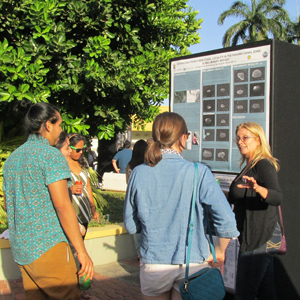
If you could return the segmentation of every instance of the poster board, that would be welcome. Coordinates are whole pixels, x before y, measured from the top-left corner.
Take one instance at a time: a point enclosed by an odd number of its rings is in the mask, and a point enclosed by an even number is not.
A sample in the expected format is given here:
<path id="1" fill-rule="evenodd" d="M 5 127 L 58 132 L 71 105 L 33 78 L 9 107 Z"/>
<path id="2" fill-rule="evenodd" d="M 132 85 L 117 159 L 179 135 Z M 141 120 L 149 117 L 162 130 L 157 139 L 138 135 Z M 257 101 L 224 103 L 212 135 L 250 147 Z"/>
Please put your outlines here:
<path id="1" fill-rule="evenodd" d="M 233 48 L 217 50 L 212 52 L 202 53 L 170 60 L 170 110 L 179 114 L 186 120 L 190 136 L 187 142 L 186 149 L 183 153 L 184 159 L 201 162 L 209 166 L 212 171 L 235 173 L 240 171 L 239 163 L 240 153 L 234 141 L 236 126 L 241 123 L 251 121 L 258 123 L 264 128 L 267 136 L 269 136 L 270 88 L 271 45 L 260 46 L 233 50 Z"/>

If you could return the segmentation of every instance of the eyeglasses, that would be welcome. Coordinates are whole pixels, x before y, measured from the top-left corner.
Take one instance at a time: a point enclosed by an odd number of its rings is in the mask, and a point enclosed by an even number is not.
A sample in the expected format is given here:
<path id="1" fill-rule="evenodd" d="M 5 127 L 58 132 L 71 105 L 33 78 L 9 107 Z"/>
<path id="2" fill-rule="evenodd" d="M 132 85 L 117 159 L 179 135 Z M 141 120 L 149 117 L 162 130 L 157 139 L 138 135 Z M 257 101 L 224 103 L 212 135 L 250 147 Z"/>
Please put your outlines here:
<path id="1" fill-rule="evenodd" d="M 71 146 L 69 147 L 77 152 L 75 153 L 78 153 L 82 151 L 82 152 L 86 150 L 85 147 L 86 149 L 86 145 L 84 145 L 84 148 L 77 148 L 73 146 Z"/>
<path id="2" fill-rule="evenodd" d="M 247 142 L 248 139 L 252 138 L 256 138 L 256 136 L 246 136 L 242 137 L 238 137 L 232 140 L 237 143 L 240 141 L 245 142 Z"/>
<path id="3" fill-rule="evenodd" d="M 187 140 L 189 138 L 190 134 L 190 132 L 186 132 L 185 135 L 187 136 Z"/>

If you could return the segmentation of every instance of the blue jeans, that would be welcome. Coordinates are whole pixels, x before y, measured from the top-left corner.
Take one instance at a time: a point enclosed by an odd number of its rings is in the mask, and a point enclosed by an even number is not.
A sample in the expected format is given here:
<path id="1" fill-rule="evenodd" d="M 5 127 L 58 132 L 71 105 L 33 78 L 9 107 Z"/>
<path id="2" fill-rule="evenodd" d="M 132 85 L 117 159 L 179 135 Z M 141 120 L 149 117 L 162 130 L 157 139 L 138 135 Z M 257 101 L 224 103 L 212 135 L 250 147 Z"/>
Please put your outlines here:
<path id="1" fill-rule="evenodd" d="M 268 300 L 276 300 L 276 293 L 274 281 L 274 257 L 280 245 L 281 238 L 279 225 L 277 224 L 272 237 L 271 240 L 259 248 L 252 251 L 240 252 L 238 260 L 238 266 L 236 284 L 235 300 L 253 300 L 257 299 Z M 270 247 L 271 244 L 277 244 L 277 247 Z"/>

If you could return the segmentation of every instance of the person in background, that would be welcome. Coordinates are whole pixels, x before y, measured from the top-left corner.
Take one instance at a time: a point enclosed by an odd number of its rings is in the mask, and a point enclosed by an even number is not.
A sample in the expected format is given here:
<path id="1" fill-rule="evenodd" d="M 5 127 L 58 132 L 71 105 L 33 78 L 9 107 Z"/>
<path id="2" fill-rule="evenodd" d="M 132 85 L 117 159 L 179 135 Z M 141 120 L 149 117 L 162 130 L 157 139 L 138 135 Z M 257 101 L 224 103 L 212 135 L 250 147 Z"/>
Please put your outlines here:
<path id="1" fill-rule="evenodd" d="M 117 173 L 125 174 L 126 172 L 126 168 L 128 164 L 131 159 L 132 155 L 132 150 L 130 149 L 131 145 L 131 144 L 127 139 L 124 143 L 124 149 L 120 151 L 117 152 L 114 156 L 112 160 L 112 164 L 114 168 Z M 117 163 L 118 161 L 119 167 L 118 169 Z"/>
<path id="2" fill-rule="evenodd" d="M 95 169 L 94 164 L 94 163 L 97 159 L 97 155 L 95 151 L 92 150 L 90 146 L 87 148 L 88 152 L 88 161 L 89 167 L 92 167 L 90 168 Z"/>
<path id="3" fill-rule="evenodd" d="M 148 145 L 146 141 L 141 139 L 142 140 L 138 140 L 134 145 L 132 153 L 132 157 L 126 168 L 126 183 L 128 183 L 129 178 L 132 171 L 135 167 L 143 163 L 144 163 L 144 158 L 146 149 Z"/>
<path id="4" fill-rule="evenodd" d="M 132 158 L 130 162 L 128 164 L 126 170 L 126 182 L 128 185 L 128 181 L 131 173 L 134 168 L 139 165 L 144 163 L 144 158 L 146 149 L 148 145 L 146 141 L 141 139 L 137 141 L 134 145 L 133 149 Z M 137 233 L 133 235 L 135 245 L 138 257 L 138 261 L 140 258 L 140 235 L 141 234 Z"/>
<path id="5" fill-rule="evenodd" d="M 68 161 L 71 172 L 72 178 L 72 185 L 70 189 L 72 193 L 72 202 L 74 207 L 77 214 L 78 221 L 87 229 L 89 221 L 92 219 L 90 218 L 96 219 L 99 223 L 99 214 L 96 210 L 94 199 L 89 178 L 88 165 L 86 160 L 83 154 L 86 148 L 85 144 L 86 142 L 85 137 L 79 134 L 69 134 L 69 139 L 71 151 L 70 154 L 70 158 Z M 76 184 L 76 182 L 80 182 L 83 184 Z"/>
<path id="6" fill-rule="evenodd" d="M 6 161 L 3 169 L 4 179 L 3 183 L 4 197 L 4 206 L 7 212 L 11 246 L 14 258 L 20 269 L 22 276 L 26 299 L 80 299 L 77 281 L 77 272 L 74 260 L 69 247 L 68 240 L 72 243 L 77 252 L 81 267 L 79 271 L 80 276 L 94 277 L 93 263 L 86 250 L 79 231 L 75 212 L 69 199 L 68 190 L 68 182 L 70 178 L 70 170 L 66 161 L 62 154 L 54 147 L 62 130 L 61 126 L 62 120 L 57 108 L 47 103 L 39 103 L 31 106 L 25 118 L 25 127 L 29 135 L 27 142 L 14 151 Z"/>
<path id="7" fill-rule="evenodd" d="M 185 276 L 185 259 L 191 201 L 194 187 L 195 169 L 194 164 L 185 160 L 181 155 L 189 135 L 185 121 L 180 115 L 170 112 L 166 112 L 157 116 L 154 121 L 152 135 L 154 140 L 148 147 L 145 154 L 145 163 L 135 167 L 130 176 L 124 204 L 124 221 L 127 231 L 131 234 L 141 232 L 140 259 L 140 280 L 143 299 L 170 300 L 181 299 L 179 287 Z M 223 271 L 225 256 L 225 251 L 230 239 L 238 236 L 234 215 L 225 197 L 214 176 L 206 166 L 198 163 L 198 175 L 194 225 L 195 229 L 193 236 L 191 255 L 190 274 L 194 273 L 210 265 L 218 266 Z M 215 248 L 218 261 L 217 265 L 213 264 L 213 257 L 209 250 L 209 246 L 204 227 L 204 211 L 203 204 L 212 215 L 216 236 Z"/>
<path id="8" fill-rule="evenodd" d="M 241 165 L 246 161 L 246 165 L 231 184 L 228 197 L 229 202 L 233 204 L 238 228 L 241 234 L 239 238 L 240 248 L 238 263 L 235 298 L 236 300 L 259 299 L 276 299 L 276 295 L 274 281 L 274 268 L 273 264 L 274 256 L 279 248 L 281 243 L 281 236 L 278 212 L 278 207 L 282 200 L 282 193 L 280 189 L 277 177 L 277 172 L 279 169 L 278 161 L 273 157 L 263 129 L 259 124 L 252 122 L 239 124 L 236 129 L 236 136 L 235 140 L 241 154 Z"/>
<path id="9" fill-rule="evenodd" d="M 69 141 L 71 150 L 70 154 L 70 158 L 68 161 L 71 172 L 72 180 L 72 185 L 70 189 L 72 196 L 72 203 L 76 213 L 77 217 L 79 223 L 84 226 L 86 233 L 89 221 L 93 218 L 99 223 L 99 214 L 96 210 L 94 199 L 91 186 L 89 177 L 88 164 L 83 154 L 85 150 L 86 146 L 86 142 L 85 137 L 79 134 L 69 134 Z M 80 296 L 84 299 L 88 299 L 92 297 L 85 291 L 82 291 Z M 75 259 L 78 270 L 80 267 L 77 260 Z M 84 239 L 85 237 L 85 233 L 82 237 Z M 76 184 L 79 182 L 80 184 Z"/>
<path id="10" fill-rule="evenodd" d="M 72 148 L 71 150 L 69 140 L 67 133 L 66 133 L 63 131 L 62 131 L 57 142 L 55 147 L 63 154 L 67 161 L 68 162 L 70 158 L 70 153 L 72 152 Z M 82 236 L 85 236 L 86 232 L 86 229 L 82 224 L 78 223 L 80 232 Z M 73 250 L 72 252 L 74 252 Z M 70 200 L 71 202 L 71 199 Z"/>

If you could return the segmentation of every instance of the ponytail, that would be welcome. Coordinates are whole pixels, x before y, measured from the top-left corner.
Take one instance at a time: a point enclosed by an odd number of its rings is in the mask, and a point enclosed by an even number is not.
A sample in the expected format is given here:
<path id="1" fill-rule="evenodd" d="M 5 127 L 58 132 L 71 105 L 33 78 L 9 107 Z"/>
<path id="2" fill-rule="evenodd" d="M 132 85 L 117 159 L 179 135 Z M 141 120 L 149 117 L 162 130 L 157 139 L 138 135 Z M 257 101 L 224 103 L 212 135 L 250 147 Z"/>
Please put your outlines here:
<path id="1" fill-rule="evenodd" d="M 187 126 L 184 119 L 176 113 L 170 112 L 164 112 L 156 117 L 154 121 L 153 126 L 152 132 L 153 142 L 149 144 L 145 154 L 145 161 L 149 166 L 153 167 L 158 164 L 162 157 L 161 149 L 171 149 L 174 144 L 178 143 L 178 145 L 184 147 L 181 144 L 180 139 L 183 134 L 187 133 Z"/>

